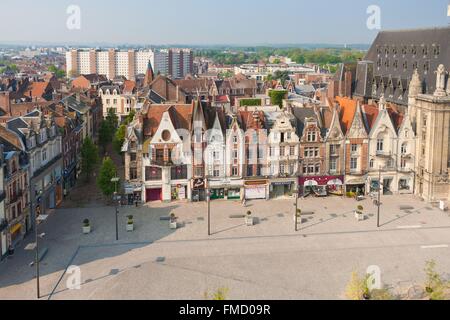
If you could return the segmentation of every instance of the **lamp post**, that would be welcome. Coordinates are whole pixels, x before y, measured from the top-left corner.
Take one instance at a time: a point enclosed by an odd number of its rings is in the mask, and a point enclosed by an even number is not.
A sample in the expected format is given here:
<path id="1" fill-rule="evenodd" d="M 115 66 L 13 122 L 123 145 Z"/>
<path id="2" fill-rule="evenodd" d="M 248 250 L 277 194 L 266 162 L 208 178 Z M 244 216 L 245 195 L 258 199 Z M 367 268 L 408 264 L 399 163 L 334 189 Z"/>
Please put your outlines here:
<path id="1" fill-rule="evenodd" d="M 118 202 L 117 187 L 117 183 L 118 183 L 120 179 L 118 177 L 114 177 L 116 178 L 111 179 L 111 182 L 115 183 L 115 187 L 114 198 L 113 198 L 115 205 L 115 214 L 116 232 L 116 241 L 120 240 L 119 239 L 118 232 Z"/>
<path id="2" fill-rule="evenodd" d="M 44 238 L 42 237 L 46 234 L 39 235 L 38 232 L 38 226 L 41 221 L 45 221 L 45 220 L 47 216 L 45 215 L 41 215 L 36 212 L 35 223 L 35 257 L 36 277 L 36 285 L 37 299 L 40 299 L 40 267 L 39 246 L 39 238 Z M 40 206 L 39 208 L 38 206 L 39 210 L 40 212 Z M 37 202 L 40 203 L 40 201 Z"/>
<path id="3" fill-rule="evenodd" d="M 210 209 L 210 205 L 211 191 L 209 187 L 209 184 L 207 184 L 206 194 L 207 198 L 207 202 L 208 220 L 208 236 L 211 236 L 211 224 Z M 204 182 L 207 183 L 207 181 Z"/>
<path id="4" fill-rule="evenodd" d="M 379 181 L 378 192 L 377 209 L 377 226 L 379 229 L 380 225 L 380 210 L 381 202 L 380 204 L 381 198 L 381 190 L 382 186 L 381 181 L 381 167 L 379 167 Z"/>

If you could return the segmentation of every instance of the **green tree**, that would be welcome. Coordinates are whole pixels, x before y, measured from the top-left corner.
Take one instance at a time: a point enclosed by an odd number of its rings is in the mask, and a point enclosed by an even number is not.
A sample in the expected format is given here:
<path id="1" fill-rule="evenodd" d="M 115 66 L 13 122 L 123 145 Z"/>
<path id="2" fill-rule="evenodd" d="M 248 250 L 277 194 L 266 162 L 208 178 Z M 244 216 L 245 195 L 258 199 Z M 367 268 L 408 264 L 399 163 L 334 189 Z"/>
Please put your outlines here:
<path id="1" fill-rule="evenodd" d="M 127 132 L 127 126 L 125 125 L 121 125 L 114 136 L 113 143 L 113 149 L 119 154 L 123 153 L 122 152 L 121 150 L 125 140 L 126 130 Z"/>
<path id="2" fill-rule="evenodd" d="M 287 95 L 288 92 L 285 90 L 270 90 L 269 92 L 269 96 L 271 100 L 271 104 L 274 105 L 278 105 L 281 109 L 283 106 L 283 99 L 285 99 Z"/>
<path id="3" fill-rule="evenodd" d="M 111 131 L 111 136 L 114 134 L 118 127 L 119 121 L 118 117 L 116 113 L 113 109 L 109 109 L 105 120 L 107 120 L 106 121 L 110 127 Z"/>
<path id="4" fill-rule="evenodd" d="M 103 120 L 100 125 L 99 132 L 99 144 L 103 149 L 103 153 L 106 153 L 106 149 L 107 147 L 112 141 L 114 133 L 111 126 L 109 122 L 105 120 Z"/>
<path id="5" fill-rule="evenodd" d="M 101 191 L 106 197 L 110 197 L 115 191 L 115 184 L 110 181 L 115 177 L 117 177 L 117 170 L 115 165 L 111 158 L 107 157 L 106 156 L 103 161 L 102 165 L 100 169 L 99 175 L 97 179 L 97 185 Z"/>
<path id="6" fill-rule="evenodd" d="M 125 119 L 124 124 L 127 125 L 128 125 L 133 121 L 136 114 L 136 112 L 134 109 L 130 111 L 130 112 Z"/>
<path id="7" fill-rule="evenodd" d="M 97 147 L 89 137 L 87 137 L 84 141 L 81 150 L 81 161 L 82 171 L 86 176 L 86 181 L 89 181 L 92 174 L 99 161 L 98 149 Z"/>
<path id="8" fill-rule="evenodd" d="M 64 78 L 66 74 L 64 70 L 58 68 L 54 65 L 51 65 L 48 69 L 48 71 L 52 72 L 58 79 L 63 78 Z"/>

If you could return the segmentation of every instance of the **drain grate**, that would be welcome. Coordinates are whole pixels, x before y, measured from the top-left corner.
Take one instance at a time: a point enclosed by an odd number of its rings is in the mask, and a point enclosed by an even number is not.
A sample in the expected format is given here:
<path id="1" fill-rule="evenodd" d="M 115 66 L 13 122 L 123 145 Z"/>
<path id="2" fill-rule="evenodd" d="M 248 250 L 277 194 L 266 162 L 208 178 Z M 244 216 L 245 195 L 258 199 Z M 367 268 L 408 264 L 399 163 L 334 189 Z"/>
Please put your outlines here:
<path id="1" fill-rule="evenodd" d="M 200 217 L 196 219 L 198 220 L 196 221 L 202 221 L 206 220 L 202 217 Z"/>
<path id="2" fill-rule="evenodd" d="M 164 257 L 158 257 L 157 259 L 156 257 L 156 262 L 159 263 L 165 262 L 166 258 Z"/>

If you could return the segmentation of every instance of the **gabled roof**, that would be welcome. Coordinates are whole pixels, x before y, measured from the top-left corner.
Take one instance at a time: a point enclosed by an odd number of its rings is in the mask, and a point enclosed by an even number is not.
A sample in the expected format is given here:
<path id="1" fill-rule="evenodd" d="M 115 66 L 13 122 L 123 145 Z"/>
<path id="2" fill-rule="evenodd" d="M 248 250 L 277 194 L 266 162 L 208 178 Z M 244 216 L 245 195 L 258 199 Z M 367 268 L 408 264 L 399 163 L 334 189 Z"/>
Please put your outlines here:
<path id="1" fill-rule="evenodd" d="M 193 104 L 163 105 L 151 104 L 148 109 L 148 111 L 144 120 L 143 130 L 144 132 L 144 136 L 152 136 L 155 134 L 159 127 L 162 117 L 165 112 L 169 112 L 171 119 L 175 129 L 182 129 L 191 130 L 192 117 L 193 111 Z"/>

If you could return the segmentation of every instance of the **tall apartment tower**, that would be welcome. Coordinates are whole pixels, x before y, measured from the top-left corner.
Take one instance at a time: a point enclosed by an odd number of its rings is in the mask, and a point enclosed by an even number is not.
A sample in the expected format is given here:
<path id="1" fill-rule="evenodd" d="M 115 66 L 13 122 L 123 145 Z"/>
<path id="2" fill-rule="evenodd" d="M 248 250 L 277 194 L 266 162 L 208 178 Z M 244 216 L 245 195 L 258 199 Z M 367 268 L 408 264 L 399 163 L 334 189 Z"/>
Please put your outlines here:
<path id="1" fill-rule="evenodd" d="M 123 76 L 130 80 L 134 80 L 137 74 L 145 74 L 149 61 L 154 68 L 155 73 L 170 76 L 175 79 L 180 78 L 184 78 L 187 74 L 191 74 L 193 70 L 193 55 L 191 49 L 166 49 L 154 51 L 152 50 L 138 50 L 120 51 L 113 49 L 108 50 L 71 50 L 66 53 L 66 59 L 67 73 L 68 77 L 83 74 L 91 74 L 95 73 L 104 75 L 109 79 L 113 79 L 118 76 Z"/>

